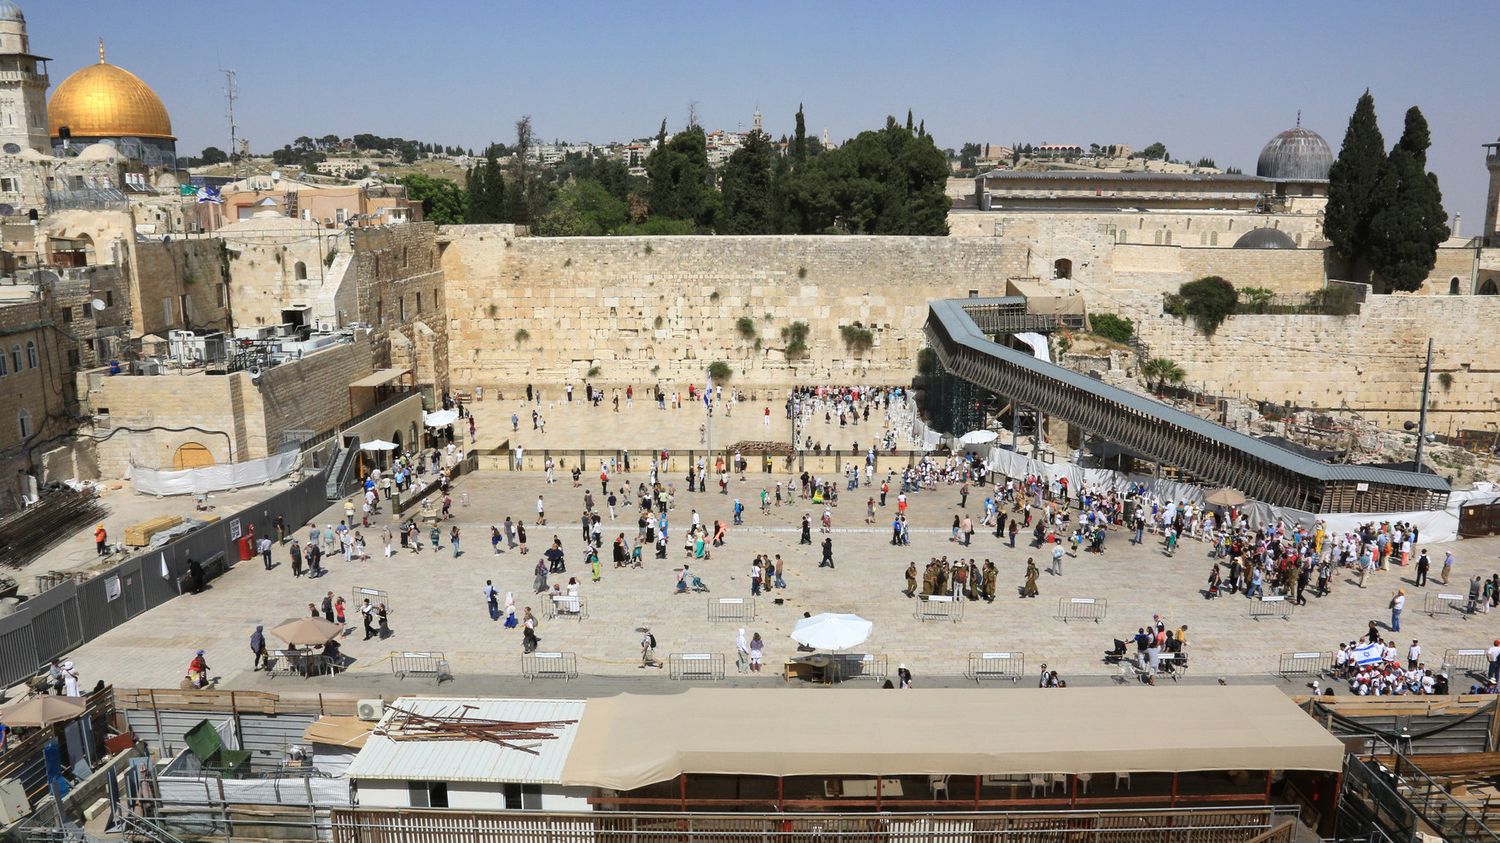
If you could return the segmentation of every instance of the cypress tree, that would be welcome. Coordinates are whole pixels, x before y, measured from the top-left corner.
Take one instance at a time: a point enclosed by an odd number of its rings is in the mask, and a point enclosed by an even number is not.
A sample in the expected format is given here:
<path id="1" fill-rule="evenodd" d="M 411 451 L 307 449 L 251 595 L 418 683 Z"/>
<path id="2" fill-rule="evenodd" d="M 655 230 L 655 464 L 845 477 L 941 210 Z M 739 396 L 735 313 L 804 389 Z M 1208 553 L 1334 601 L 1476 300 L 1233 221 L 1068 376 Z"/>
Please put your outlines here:
<path id="1" fill-rule="evenodd" d="M 1365 262 L 1368 255 L 1370 222 L 1375 210 L 1373 203 L 1375 194 L 1388 164 L 1383 141 L 1376 119 L 1373 98 L 1367 89 L 1359 99 L 1352 115 L 1338 157 L 1329 172 L 1329 194 L 1325 212 L 1324 233 L 1342 260 L 1354 264 Z"/>
<path id="2" fill-rule="evenodd" d="M 807 145 L 803 107 L 799 102 L 799 107 L 795 117 L 795 130 L 792 145 L 792 153 L 793 163 L 799 167 L 807 161 Z"/>
<path id="3" fill-rule="evenodd" d="M 1418 108 L 1412 107 L 1406 114 L 1403 136 L 1390 153 L 1385 174 L 1375 192 L 1376 207 L 1369 225 L 1369 264 L 1375 275 L 1389 289 L 1409 292 L 1419 289 L 1435 264 L 1436 249 L 1450 234 L 1436 175 L 1428 172 L 1425 165 L 1430 136 L 1426 121 Z"/>

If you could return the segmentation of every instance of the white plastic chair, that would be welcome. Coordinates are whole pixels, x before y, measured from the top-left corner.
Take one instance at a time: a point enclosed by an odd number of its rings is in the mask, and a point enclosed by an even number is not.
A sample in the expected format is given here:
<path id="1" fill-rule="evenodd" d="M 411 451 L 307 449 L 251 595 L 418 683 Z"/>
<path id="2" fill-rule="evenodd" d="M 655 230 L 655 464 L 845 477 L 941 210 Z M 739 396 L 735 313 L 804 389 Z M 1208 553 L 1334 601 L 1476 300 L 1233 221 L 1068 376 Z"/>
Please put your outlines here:
<path id="1" fill-rule="evenodd" d="M 1049 776 L 1045 774 L 1034 773 L 1029 776 L 1029 781 L 1031 788 L 1031 797 L 1035 798 L 1038 788 L 1042 789 L 1045 793 L 1050 790 L 1050 785 Z"/>
<path id="2" fill-rule="evenodd" d="M 1127 772 L 1117 772 L 1115 775 L 1115 789 L 1118 790 L 1122 782 L 1123 782 L 1127 790 L 1131 790 L 1131 774 Z"/>
<path id="3" fill-rule="evenodd" d="M 1092 778 L 1092 773 L 1078 773 L 1076 777 L 1081 786 L 1082 793 L 1087 794 L 1089 789 L 1089 784 Z"/>
<path id="4" fill-rule="evenodd" d="M 947 790 L 949 775 L 929 775 L 929 785 L 934 799 L 938 798 L 940 791 L 944 800 L 948 799 L 948 790 Z"/>

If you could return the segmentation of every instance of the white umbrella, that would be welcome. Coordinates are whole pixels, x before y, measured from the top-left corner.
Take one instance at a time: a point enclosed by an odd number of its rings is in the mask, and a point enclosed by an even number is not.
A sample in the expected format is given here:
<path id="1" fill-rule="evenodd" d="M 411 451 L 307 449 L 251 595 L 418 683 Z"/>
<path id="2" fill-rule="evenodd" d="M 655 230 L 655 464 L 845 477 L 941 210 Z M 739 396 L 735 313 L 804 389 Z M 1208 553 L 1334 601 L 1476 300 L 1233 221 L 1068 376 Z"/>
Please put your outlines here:
<path id="1" fill-rule="evenodd" d="M 803 645 L 819 649 L 842 650 L 859 645 L 868 639 L 873 627 L 872 622 L 854 614 L 824 613 L 798 621 L 790 637 Z"/>
<path id="2" fill-rule="evenodd" d="M 441 428 L 446 427 L 454 423 L 458 417 L 458 411 L 455 409 L 443 410 L 432 413 L 424 413 L 424 423 L 426 427 L 433 428 Z"/>
<path id="3" fill-rule="evenodd" d="M 998 435 L 996 432 L 988 430 L 974 430 L 963 435 L 959 440 L 961 444 L 968 445 L 976 445 L 989 443 L 997 439 Z"/>
<path id="4" fill-rule="evenodd" d="M 398 446 L 392 442 L 376 439 L 361 444 L 361 449 L 372 451 L 388 451 L 396 449 Z"/>

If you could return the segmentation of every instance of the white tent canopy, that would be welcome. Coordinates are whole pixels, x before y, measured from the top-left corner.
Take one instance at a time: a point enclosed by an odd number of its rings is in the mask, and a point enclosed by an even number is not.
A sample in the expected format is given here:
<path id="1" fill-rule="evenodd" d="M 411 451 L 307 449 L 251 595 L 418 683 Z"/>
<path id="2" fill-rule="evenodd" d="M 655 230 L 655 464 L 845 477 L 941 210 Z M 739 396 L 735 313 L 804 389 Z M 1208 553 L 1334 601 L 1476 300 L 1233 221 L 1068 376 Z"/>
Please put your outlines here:
<path id="1" fill-rule="evenodd" d="M 458 411 L 455 409 L 443 410 L 432 413 L 424 413 L 424 425 L 429 428 L 444 428 L 454 423 L 458 417 Z"/>
<path id="2" fill-rule="evenodd" d="M 821 613 L 798 621 L 790 637 L 803 645 L 820 649 L 842 650 L 859 645 L 868 639 L 873 627 L 872 622 L 854 614 Z"/>
<path id="3" fill-rule="evenodd" d="M 370 451 L 391 451 L 398 447 L 395 443 L 383 440 L 375 439 L 361 444 L 360 449 Z"/>
<path id="4" fill-rule="evenodd" d="M 988 430 L 974 430 L 963 435 L 960 439 L 960 443 L 964 445 L 977 445 L 992 442 L 998 438 L 998 434 L 994 431 Z"/>

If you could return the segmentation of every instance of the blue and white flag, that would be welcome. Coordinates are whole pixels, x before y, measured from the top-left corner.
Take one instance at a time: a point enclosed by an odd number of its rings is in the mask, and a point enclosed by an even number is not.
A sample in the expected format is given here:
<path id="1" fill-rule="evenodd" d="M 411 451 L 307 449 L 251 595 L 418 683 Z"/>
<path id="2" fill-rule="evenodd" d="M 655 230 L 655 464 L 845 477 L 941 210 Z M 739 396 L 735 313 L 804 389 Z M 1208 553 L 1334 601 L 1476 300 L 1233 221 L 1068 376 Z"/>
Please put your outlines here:
<path id="1" fill-rule="evenodd" d="M 1351 652 L 1351 656 L 1354 663 L 1360 666 L 1379 664 L 1383 659 L 1384 647 L 1379 643 L 1367 643 L 1356 646 Z"/>

